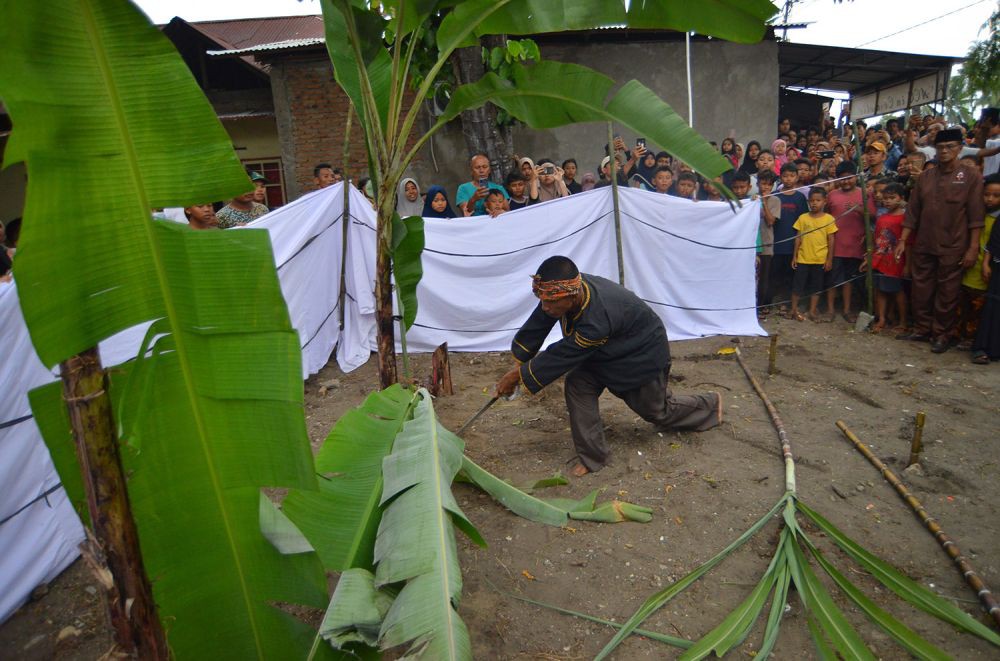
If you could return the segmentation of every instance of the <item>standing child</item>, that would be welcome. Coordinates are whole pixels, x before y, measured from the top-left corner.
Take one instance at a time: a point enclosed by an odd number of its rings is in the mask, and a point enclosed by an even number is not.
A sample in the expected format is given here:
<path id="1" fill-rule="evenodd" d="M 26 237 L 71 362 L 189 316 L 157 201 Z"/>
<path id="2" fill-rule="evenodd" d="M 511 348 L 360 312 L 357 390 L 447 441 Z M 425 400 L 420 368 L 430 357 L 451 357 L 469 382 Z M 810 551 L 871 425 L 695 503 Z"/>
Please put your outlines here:
<path id="1" fill-rule="evenodd" d="M 882 194 L 882 200 L 887 211 L 878 217 L 874 232 L 875 251 L 872 257 L 872 268 L 875 279 L 877 320 L 872 329 L 876 334 L 889 325 L 888 312 L 890 296 L 895 299 L 897 314 L 897 326 L 894 331 L 898 334 L 905 331 L 907 312 L 907 298 L 902 279 L 905 255 L 897 259 L 894 254 L 896 245 L 901 238 L 905 209 L 904 199 L 907 191 L 903 185 L 894 182 L 887 185 Z"/>
<path id="2" fill-rule="evenodd" d="M 797 232 L 791 266 L 794 271 L 793 290 L 788 318 L 803 321 L 804 317 L 798 311 L 799 298 L 807 292 L 811 296 L 808 314 L 811 321 L 819 321 L 818 313 L 819 291 L 823 288 L 824 273 L 832 270 L 834 237 L 838 229 L 833 217 L 825 211 L 827 194 L 824 188 L 815 187 L 810 190 L 808 201 L 809 212 L 800 216 L 794 224 L 794 228 Z"/>
<path id="3" fill-rule="evenodd" d="M 865 230 L 861 191 L 857 184 L 857 167 L 853 162 L 845 161 L 837 165 L 836 174 L 840 180 L 837 184 L 838 188 L 829 194 L 828 210 L 836 220 L 838 231 L 834 244 L 833 257 L 833 265 L 827 284 L 827 321 L 833 321 L 836 317 L 836 303 L 837 293 L 841 292 L 842 300 L 843 319 L 853 324 L 857 317 L 852 309 L 852 295 L 865 251 Z M 874 212 L 874 205 L 869 197 L 869 211 Z"/>
<path id="4" fill-rule="evenodd" d="M 759 230 L 759 263 L 757 289 L 758 318 L 763 320 L 767 318 L 772 300 L 770 283 L 772 259 L 774 255 L 774 232 L 773 227 L 781 213 L 781 202 L 778 195 L 771 195 L 776 178 L 772 171 L 763 171 L 758 176 L 758 187 L 760 192 L 761 206 Z"/>
<path id="5" fill-rule="evenodd" d="M 987 282 L 987 290 L 983 296 L 985 300 L 981 313 L 974 341 L 972 345 L 972 362 L 978 364 L 987 364 L 991 360 L 1000 360 L 1000 273 L 1000 231 L 990 230 L 1000 211 L 1000 173 L 995 173 L 985 177 L 984 188 L 984 203 L 987 213 L 987 230 L 982 233 L 990 236 L 983 245 L 981 269 L 982 279 Z"/>
<path id="6" fill-rule="evenodd" d="M 774 253 L 771 269 L 770 285 L 772 295 L 785 294 L 790 288 L 793 277 L 791 265 L 794 249 L 793 243 L 795 235 L 794 222 L 809 211 L 807 197 L 795 189 L 798 184 L 797 167 L 793 164 L 786 164 L 781 170 L 780 178 L 782 186 L 781 193 L 777 196 L 780 201 L 780 214 L 773 225 L 774 239 Z"/>

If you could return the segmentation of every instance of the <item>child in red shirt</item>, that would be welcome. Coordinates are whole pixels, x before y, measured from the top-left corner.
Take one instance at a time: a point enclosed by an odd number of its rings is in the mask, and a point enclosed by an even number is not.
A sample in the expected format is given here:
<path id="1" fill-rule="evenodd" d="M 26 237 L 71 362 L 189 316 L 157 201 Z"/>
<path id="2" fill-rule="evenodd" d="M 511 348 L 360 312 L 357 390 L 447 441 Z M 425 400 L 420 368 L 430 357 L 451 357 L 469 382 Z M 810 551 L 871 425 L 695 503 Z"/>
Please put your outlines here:
<path id="1" fill-rule="evenodd" d="M 872 259 L 873 274 L 875 278 L 877 321 L 871 330 L 876 333 L 884 329 L 888 324 L 889 297 L 895 298 L 897 313 L 897 333 L 905 330 L 907 314 L 907 298 L 903 286 L 903 272 L 905 256 L 896 259 L 894 255 L 895 248 L 902 235 L 902 225 L 905 214 L 904 196 L 906 192 L 904 186 L 894 182 L 888 184 L 882 192 L 882 201 L 886 212 L 878 217 L 874 231 L 874 253 Z"/>

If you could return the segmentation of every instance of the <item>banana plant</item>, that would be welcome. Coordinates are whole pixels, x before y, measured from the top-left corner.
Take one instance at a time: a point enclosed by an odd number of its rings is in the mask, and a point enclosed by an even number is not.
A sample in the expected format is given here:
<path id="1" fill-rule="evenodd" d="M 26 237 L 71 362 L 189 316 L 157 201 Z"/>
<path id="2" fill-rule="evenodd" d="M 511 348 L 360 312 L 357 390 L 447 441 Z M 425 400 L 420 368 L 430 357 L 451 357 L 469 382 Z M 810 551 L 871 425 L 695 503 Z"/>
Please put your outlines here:
<path id="1" fill-rule="evenodd" d="M 262 487 L 317 488 L 304 419 L 299 344 L 278 285 L 269 237 L 265 231 L 195 232 L 185 226 L 151 220 L 151 208 L 197 204 L 238 195 L 252 187 L 225 132 L 188 69 L 171 44 L 134 5 L 123 0 L 58 0 L 30 3 L 0 2 L 0 93 L 15 125 L 4 160 L 26 164 L 29 179 L 16 276 L 23 313 L 39 358 L 49 367 L 96 346 L 111 335 L 144 323 L 150 328 L 135 360 L 115 369 L 109 384 L 117 436 L 109 446 L 120 453 L 143 560 L 170 649 L 176 657 L 275 658 L 306 654 L 313 637 L 310 627 L 273 605 L 284 602 L 324 607 L 326 599 L 325 578 L 317 555 L 280 529 L 282 520 L 261 504 Z M 34 411 L 56 456 L 67 456 L 66 408 L 57 389 L 36 394 Z"/>
<path id="2" fill-rule="evenodd" d="M 396 382 L 392 280 L 393 263 L 401 271 L 406 260 L 419 259 L 419 252 L 393 256 L 393 232 L 398 184 L 417 152 L 435 132 L 460 113 L 491 102 L 532 128 L 551 128 L 578 122 L 615 122 L 634 130 L 685 161 L 706 177 L 716 177 L 729 167 L 724 159 L 671 108 L 640 82 L 630 81 L 614 92 L 615 81 L 586 67 L 544 61 L 533 65 L 512 64 L 509 79 L 489 73 L 479 81 L 456 88 L 443 116 L 427 131 L 413 136 L 417 116 L 456 49 L 477 44 L 480 36 L 504 34 L 524 35 L 612 27 L 653 28 L 692 31 L 737 42 L 757 42 L 764 34 L 766 21 L 778 11 L 769 0 L 712 0 L 711 10 L 680 0 L 648 0 L 641 2 L 617 0 L 322 0 L 327 48 L 337 81 L 358 111 L 372 179 L 377 191 L 376 279 L 375 288 L 380 383 L 383 388 Z M 424 37 L 432 16 L 440 20 L 436 33 L 436 52 L 418 60 L 433 63 L 417 75 L 414 54 L 426 47 Z M 416 316 L 415 278 L 396 283 L 401 289 L 400 299 L 407 302 L 403 331 Z"/>

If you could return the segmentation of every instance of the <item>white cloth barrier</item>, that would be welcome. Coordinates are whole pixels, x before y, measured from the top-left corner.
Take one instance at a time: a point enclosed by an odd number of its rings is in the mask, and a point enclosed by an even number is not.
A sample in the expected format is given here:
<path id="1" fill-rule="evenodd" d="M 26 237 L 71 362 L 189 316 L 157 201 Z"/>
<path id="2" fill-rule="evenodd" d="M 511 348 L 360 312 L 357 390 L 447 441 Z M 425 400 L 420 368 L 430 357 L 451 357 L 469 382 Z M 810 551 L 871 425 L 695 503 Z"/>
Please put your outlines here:
<path id="1" fill-rule="evenodd" d="M 407 336 L 410 351 L 430 351 L 445 340 L 454 351 L 508 350 L 513 334 L 534 307 L 529 277 L 546 257 L 560 253 L 573 259 L 583 271 L 617 280 L 618 269 L 610 189 L 605 188 L 503 214 L 502 218 L 425 219 L 426 244 L 416 323 Z M 649 302 L 665 322 L 672 341 L 715 334 L 764 335 L 754 312 L 754 251 L 712 249 L 677 237 L 685 237 L 716 246 L 745 247 L 755 244 L 760 205 L 751 202 L 735 212 L 725 203 L 692 202 L 632 189 L 620 190 L 626 285 Z M 8 358 L 0 367 L 0 425 L 0 487 L 0 527 L 0 623 L 25 600 L 36 585 L 50 580 L 76 558 L 83 531 L 56 474 L 28 405 L 27 391 L 57 378 L 57 372 L 46 370 L 35 354 L 19 307 L 15 283 L 0 283 L 0 337 L 4 337 Z M 347 372 L 365 364 L 374 348 L 375 212 L 358 190 L 351 188 L 346 269 L 345 327 L 340 332 L 338 300 L 342 254 L 343 183 L 310 194 L 250 224 L 270 233 L 280 284 L 302 347 L 303 379 L 322 369 L 336 345 L 339 365 Z M 118 364 L 135 356 L 148 323 L 120 333 L 100 344 L 105 365 Z"/>

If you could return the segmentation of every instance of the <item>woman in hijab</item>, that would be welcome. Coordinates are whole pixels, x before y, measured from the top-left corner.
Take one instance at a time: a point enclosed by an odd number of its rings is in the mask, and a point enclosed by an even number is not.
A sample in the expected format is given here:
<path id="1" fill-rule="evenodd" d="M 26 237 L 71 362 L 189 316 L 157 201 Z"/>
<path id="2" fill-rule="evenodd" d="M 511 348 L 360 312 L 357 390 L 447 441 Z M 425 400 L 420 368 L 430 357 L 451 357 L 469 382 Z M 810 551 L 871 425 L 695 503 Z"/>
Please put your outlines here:
<path id="1" fill-rule="evenodd" d="M 583 192 L 591 190 L 595 187 L 596 183 L 596 175 L 592 172 L 585 172 L 581 180 L 581 188 Z"/>
<path id="2" fill-rule="evenodd" d="M 750 175 L 755 175 L 758 170 L 756 162 L 758 156 L 761 150 L 761 146 L 759 142 L 755 140 L 751 140 L 747 145 L 745 154 L 739 170 Z"/>
<path id="3" fill-rule="evenodd" d="M 526 181 L 530 181 L 535 172 L 535 165 L 531 158 L 523 157 L 518 161 L 521 172 Z"/>
<path id="4" fill-rule="evenodd" d="M 425 218 L 455 218 L 456 215 L 451 206 L 446 192 L 444 188 L 440 186 L 435 185 L 429 187 L 426 194 L 423 208 L 420 215 Z"/>
<path id="5" fill-rule="evenodd" d="M 735 142 L 731 137 L 727 137 L 722 140 L 720 148 L 721 155 L 729 161 L 733 168 L 737 168 L 740 164 L 737 158 L 735 148 Z"/>
<path id="6" fill-rule="evenodd" d="M 419 186 L 413 178 L 406 177 L 399 183 L 397 191 L 397 200 L 396 209 L 401 218 L 421 215 L 424 207 L 424 203 L 421 199 Z"/>
<path id="7" fill-rule="evenodd" d="M 652 182 L 653 176 L 657 168 L 656 156 L 653 152 L 646 150 L 640 159 L 630 179 L 635 182 L 635 186 L 645 190 L 654 190 Z"/>
<path id="8" fill-rule="evenodd" d="M 530 183 L 531 191 L 528 196 L 532 199 L 538 198 L 539 203 L 568 196 L 569 192 L 563 180 L 563 169 L 557 166 L 549 159 L 541 159 L 535 169 L 536 177 Z"/>

